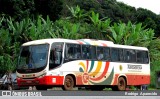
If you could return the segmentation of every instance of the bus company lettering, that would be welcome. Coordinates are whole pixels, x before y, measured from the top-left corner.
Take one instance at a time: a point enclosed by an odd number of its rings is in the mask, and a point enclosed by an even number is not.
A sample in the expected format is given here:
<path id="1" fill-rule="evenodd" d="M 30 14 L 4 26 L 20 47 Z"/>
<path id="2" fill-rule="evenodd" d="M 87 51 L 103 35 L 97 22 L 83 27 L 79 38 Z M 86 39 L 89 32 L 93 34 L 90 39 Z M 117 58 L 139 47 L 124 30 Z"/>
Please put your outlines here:
<path id="1" fill-rule="evenodd" d="M 128 65 L 128 69 L 137 70 L 142 70 L 142 65 Z"/>

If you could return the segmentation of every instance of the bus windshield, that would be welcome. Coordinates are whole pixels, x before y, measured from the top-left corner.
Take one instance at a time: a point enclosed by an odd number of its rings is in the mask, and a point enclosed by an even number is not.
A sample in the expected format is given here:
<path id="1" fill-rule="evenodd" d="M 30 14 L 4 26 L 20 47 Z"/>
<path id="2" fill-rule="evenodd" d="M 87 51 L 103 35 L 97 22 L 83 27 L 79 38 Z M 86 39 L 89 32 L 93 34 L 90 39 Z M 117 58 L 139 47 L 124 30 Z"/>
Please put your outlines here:
<path id="1" fill-rule="evenodd" d="M 24 46 L 22 47 L 18 63 L 17 72 L 26 73 L 30 73 L 37 72 L 42 70 L 46 67 L 48 58 L 48 53 L 49 45 L 47 44 L 40 44 L 42 45 L 38 45 Z"/>

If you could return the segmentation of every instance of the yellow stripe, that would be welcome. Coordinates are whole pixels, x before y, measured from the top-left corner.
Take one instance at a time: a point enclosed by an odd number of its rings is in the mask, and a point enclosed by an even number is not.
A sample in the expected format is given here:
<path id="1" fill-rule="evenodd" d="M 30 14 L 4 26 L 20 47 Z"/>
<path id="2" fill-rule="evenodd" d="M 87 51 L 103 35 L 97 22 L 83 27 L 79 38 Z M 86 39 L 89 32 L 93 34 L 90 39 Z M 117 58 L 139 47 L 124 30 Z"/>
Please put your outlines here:
<path id="1" fill-rule="evenodd" d="M 102 66 L 102 61 L 98 61 L 97 67 L 95 71 L 94 72 L 90 74 L 90 76 L 94 76 L 98 74 Z"/>
<path id="2" fill-rule="evenodd" d="M 97 45 L 95 46 L 99 45 L 94 41 L 93 40 L 93 45 Z"/>
<path id="3" fill-rule="evenodd" d="M 83 68 L 85 73 L 86 69 L 86 68 L 83 62 L 80 62 L 79 65 L 81 65 Z"/>

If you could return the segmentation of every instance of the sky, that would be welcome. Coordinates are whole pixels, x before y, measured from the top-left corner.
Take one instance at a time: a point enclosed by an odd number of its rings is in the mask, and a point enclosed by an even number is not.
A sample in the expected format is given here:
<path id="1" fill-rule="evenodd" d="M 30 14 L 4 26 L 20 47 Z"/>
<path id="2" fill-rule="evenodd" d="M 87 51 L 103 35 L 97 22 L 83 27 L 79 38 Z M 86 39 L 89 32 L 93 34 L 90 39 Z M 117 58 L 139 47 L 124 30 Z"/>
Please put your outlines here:
<path id="1" fill-rule="evenodd" d="M 160 14 L 160 0 L 116 0 L 119 2 L 120 1 L 128 5 L 132 6 L 136 8 L 140 8 L 138 7 L 144 8 L 150 10 L 155 13 L 158 14 Z"/>

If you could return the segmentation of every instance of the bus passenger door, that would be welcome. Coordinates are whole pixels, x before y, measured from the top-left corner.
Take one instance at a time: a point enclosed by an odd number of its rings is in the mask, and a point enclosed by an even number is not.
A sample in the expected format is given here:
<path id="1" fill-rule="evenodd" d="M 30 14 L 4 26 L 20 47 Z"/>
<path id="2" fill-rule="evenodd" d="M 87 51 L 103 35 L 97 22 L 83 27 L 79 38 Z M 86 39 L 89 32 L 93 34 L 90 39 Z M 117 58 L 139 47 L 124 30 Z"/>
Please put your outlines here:
<path id="1" fill-rule="evenodd" d="M 49 65 L 49 70 L 53 69 L 61 65 L 62 61 L 62 55 L 63 43 L 53 43 L 50 51 Z"/>

